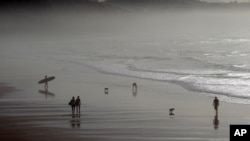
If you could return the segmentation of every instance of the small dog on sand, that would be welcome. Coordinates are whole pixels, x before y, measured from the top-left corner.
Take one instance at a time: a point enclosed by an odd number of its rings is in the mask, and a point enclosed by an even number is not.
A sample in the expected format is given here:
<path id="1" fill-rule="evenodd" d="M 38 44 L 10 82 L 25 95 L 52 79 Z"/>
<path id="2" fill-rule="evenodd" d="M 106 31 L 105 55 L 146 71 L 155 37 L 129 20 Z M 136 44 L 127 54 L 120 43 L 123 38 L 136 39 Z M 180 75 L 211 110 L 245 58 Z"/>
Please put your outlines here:
<path id="1" fill-rule="evenodd" d="M 170 108 L 169 110 L 169 114 L 170 116 L 174 116 L 175 114 L 172 112 L 176 109 L 173 108 Z"/>

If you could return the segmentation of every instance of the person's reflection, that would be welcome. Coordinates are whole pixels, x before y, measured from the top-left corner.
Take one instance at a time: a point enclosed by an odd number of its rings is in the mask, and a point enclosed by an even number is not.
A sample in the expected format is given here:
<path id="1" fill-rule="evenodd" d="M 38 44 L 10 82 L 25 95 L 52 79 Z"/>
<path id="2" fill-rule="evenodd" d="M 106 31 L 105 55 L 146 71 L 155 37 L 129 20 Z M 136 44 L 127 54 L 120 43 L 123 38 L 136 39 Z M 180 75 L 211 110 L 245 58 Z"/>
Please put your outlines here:
<path id="1" fill-rule="evenodd" d="M 78 128 L 80 128 L 81 121 L 80 118 L 80 114 L 79 112 L 76 116 L 76 121 L 75 121 Z"/>
<path id="2" fill-rule="evenodd" d="M 46 100 L 48 97 L 55 97 L 55 94 L 47 90 L 38 90 L 38 93 L 45 95 Z"/>
<path id="3" fill-rule="evenodd" d="M 132 93 L 135 98 L 137 95 L 137 91 L 133 91 Z"/>
<path id="4" fill-rule="evenodd" d="M 219 121 L 217 113 L 214 117 L 213 122 L 214 128 L 216 131 L 219 127 Z"/>
<path id="5" fill-rule="evenodd" d="M 75 128 L 75 115 L 76 114 L 72 113 L 72 119 L 70 120 L 72 128 Z"/>
<path id="6" fill-rule="evenodd" d="M 77 128 L 75 127 L 80 128 L 81 121 L 80 118 L 80 113 L 75 113 L 77 114 L 73 113 L 72 114 L 72 119 L 70 121 L 72 129 L 73 128 Z"/>

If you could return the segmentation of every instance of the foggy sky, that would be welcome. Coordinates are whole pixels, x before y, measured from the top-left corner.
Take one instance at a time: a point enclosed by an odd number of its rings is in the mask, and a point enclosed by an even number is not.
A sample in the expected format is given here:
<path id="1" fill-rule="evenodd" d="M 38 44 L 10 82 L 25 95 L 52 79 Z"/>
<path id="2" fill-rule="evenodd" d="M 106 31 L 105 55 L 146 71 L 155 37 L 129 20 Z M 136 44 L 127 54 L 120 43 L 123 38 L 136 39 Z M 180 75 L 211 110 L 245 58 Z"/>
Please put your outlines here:
<path id="1" fill-rule="evenodd" d="M 200 1 L 213 2 L 235 2 L 233 1 L 242 2 L 250 2 L 250 0 L 202 0 Z"/>

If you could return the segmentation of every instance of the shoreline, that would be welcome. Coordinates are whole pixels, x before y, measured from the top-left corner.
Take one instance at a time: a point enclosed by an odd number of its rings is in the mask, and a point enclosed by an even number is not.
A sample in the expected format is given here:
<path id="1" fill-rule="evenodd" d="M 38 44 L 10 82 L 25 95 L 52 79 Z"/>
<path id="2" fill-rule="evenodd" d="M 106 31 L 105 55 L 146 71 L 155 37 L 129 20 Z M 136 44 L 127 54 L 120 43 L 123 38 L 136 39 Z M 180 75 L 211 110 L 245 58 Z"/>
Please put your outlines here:
<path id="1" fill-rule="evenodd" d="M 63 141 L 70 140 L 102 140 L 106 141 L 121 140 L 133 140 L 137 141 L 144 140 L 169 140 L 174 141 L 181 140 L 185 141 L 192 138 L 199 141 L 213 140 L 224 141 L 229 140 L 229 124 L 248 124 L 250 116 L 245 112 L 248 108 L 248 105 L 235 104 L 222 102 L 219 107 L 219 113 L 218 117 L 219 122 L 218 129 L 214 130 L 215 126 L 213 122 L 215 114 L 212 104 L 213 98 L 188 91 L 181 87 L 174 84 L 136 78 L 106 74 L 91 71 L 93 73 L 84 73 L 88 79 L 83 84 L 84 95 L 80 95 L 84 102 L 79 119 L 70 114 L 70 108 L 61 101 L 55 103 L 47 101 L 43 101 L 34 103 L 10 102 L 5 102 L 0 105 L 0 109 L 6 115 L 0 115 L 1 122 L 0 135 L 1 140 L 36 140 L 34 141 L 59 139 Z M 138 92 L 135 97 L 129 91 L 131 82 L 137 82 L 138 86 Z M 169 116 L 168 108 L 176 108 L 174 117 Z M 109 87 L 109 94 L 103 94 L 103 87 Z M 81 127 L 76 127 L 79 122 Z M 81 90 L 75 90 L 74 94 Z M 6 107 L 10 107 L 8 111 Z M 74 86 L 74 89 L 79 86 Z M 17 95 L 15 93 L 10 95 Z"/>
<path id="2" fill-rule="evenodd" d="M 110 3 L 92 3 L 87 5 L 69 4 L 56 5 L 45 7 L 7 7 L 2 9 L 1 16 L 3 20 L 1 24 L 2 30 L 0 60 L 1 64 L 0 74 L 1 78 L 0 87 L 0 140 L 46 141 L 55 140 L 66 140 L 139 141 L 229 141 L 229 124 L 250 124 L 249 108 L 250 104 L 249 94 L 250 90 L 248 76 L 249 64 L 246 60 L 250 60 L 249 44 L 250 30 L 246 13 L 247 9 L 231 9 L 216 7 L 212 9 L 200 8 L 173 8 L 163 5 L 155 6 L 149 5 L 144 7 L 139 4 L 132 5 L 132 1 L 123 6 Z M 72 113 L 71 108 L 68 104 L 69 100 L 79 96 L 82 104 L 80 114 Z M 36 83 L 45 76 L 53 76 L 57 78 L 48 84 L 49 88 L 45 90 L 44 86 Z M 216 115 L 212 102 L 217 93 L 220 101 L 219 111 Z M 135 81 L 138 89 L 134 93 L 132 85 Z M 233 104 L 234 100 L 242 104 Z M 171 115 L 170 109 L 175 109 Z M 109 92 L 104 92 L 107 87 Z M 215 22 L 220 18 L 220 22 Z"/>

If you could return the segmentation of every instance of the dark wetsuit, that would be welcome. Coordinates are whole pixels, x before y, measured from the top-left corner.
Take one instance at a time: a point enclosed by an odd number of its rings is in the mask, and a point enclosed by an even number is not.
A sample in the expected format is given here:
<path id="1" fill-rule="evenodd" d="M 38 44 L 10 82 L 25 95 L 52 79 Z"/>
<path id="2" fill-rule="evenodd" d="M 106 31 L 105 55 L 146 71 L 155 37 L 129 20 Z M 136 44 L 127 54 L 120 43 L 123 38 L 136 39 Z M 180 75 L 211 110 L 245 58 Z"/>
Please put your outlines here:
<path id="1" fill-rule="evenodd" d="M 219 101 L 216 97 L 213 102 L 213 103 L 214 108 L 217 112 L 219 104 Z"/>

